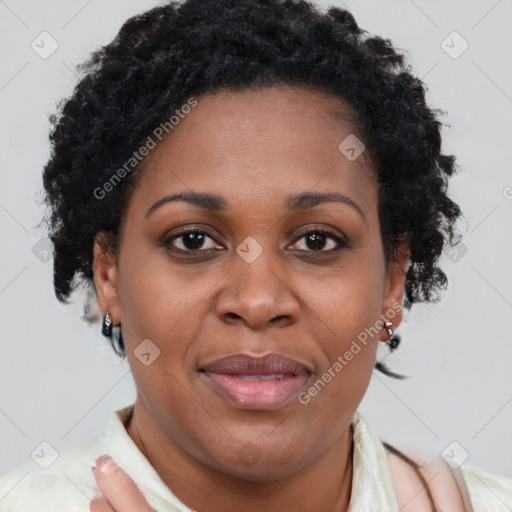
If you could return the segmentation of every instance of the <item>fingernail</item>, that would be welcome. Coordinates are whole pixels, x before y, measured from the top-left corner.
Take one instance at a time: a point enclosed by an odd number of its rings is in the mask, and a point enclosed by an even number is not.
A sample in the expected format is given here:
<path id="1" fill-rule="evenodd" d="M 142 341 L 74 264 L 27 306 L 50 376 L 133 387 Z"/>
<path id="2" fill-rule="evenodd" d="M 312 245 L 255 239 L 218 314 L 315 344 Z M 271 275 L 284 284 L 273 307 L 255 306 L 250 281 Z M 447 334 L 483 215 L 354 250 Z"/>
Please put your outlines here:
<path id="1" fill-rule="evenodd" d="M 95 469 L 99 469 L 99 471 L 104 472 L 113 462 L 113 460 L 111 456 L 107 454 L 104 454 L 97 458 L 95 462 L 92 467 L 93 473 Z"/>

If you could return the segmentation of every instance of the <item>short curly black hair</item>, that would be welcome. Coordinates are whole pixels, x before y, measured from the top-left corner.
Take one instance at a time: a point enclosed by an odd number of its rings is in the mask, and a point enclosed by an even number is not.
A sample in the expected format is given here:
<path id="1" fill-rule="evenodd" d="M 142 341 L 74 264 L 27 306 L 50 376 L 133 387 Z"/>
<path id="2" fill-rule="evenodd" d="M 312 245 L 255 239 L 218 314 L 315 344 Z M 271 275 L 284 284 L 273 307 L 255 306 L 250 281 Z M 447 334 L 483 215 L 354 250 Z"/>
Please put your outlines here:
<path id="1" fill-rule="evenodd" d="M 444 245 L 453 242 L 460 209 L 447 195 L 447 179 L 456 169 L 455 156 L 441 154 L 441 124 L 437 117 L 441 110 L 428 108 L 425 97 L 426 85 L 413 74 L 402 51 L 395 48 L 390 40 L 374 36 L 359 28 L 352 14 L 343 8 L 331 7 L 324 11 L 305 0 L 187 0 L 170 2 L 128 19 L 112 42 L 98 49 L 78 69 L 83 73 L 70 98 L 60 103 L 57 114 L 51 116 L 51 156 L 44 169 L 43 178 L 49 235 L 54 245 L 54 287 L 57 298 L 64 303 L 79 284 L 86 284 L 93 295 L 93 245 L 97 232 L 109 233 L 109 248 L 116 251 L 124 213 L 141 164 L 137 163 L 131 172 L 105 195 L 97 193 L 134 155 L 150 134 L 191 98 L 221 90 L 240 91 L 278 85 L 307 87 L 338 97 L 351 108 L 368 155 L 375 168 L 379 192 L 379 212 L 381 235 L 387 263 L 406 239 L 409 245 L 411 263 L 406 276 L 404 305 L 408 310 L 414 302 L 435 302 L 448 280 L 437 264 Z M 111 343 L 117 354 L 126 356 L 120 328 Z M 376 368 L 392 376 L 398 376 L 377 362 Z"/>

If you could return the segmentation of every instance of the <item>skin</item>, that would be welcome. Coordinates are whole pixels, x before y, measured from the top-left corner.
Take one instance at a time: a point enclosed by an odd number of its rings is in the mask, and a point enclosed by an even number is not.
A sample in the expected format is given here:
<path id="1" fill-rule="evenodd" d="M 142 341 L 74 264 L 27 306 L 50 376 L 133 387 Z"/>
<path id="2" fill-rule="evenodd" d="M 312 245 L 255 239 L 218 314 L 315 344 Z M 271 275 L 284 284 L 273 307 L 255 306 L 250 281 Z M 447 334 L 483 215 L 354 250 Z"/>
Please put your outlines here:
<path id="1" fill-rule="evenodd" d="M 256 91 L 233 92 L 223 91 L 198 98 L 198 105 L 148 154 L 123 219 L 118 259 L 104 248 L 99 233 L 94 248 L 94 276 L 99 306 L 103 314 L 108 310 L 115 326 L 120 323 L 137 390 L 133 419 L 126 430 L 165 482 L 181 501 L 200 512 L 280 510 L 296 512 L 298 504 L 308 511 L 345 511 L 349 503 L 352 476 L 350 423 L 371 379 L 378 342 L 389 338 L 385 328 L 372 335 L 350 362 L 305 406 L 295 399 L 271 411 L 238 409 L 214 391 L 198 370 L 204 362 L 240 352 L 257 356 L 277 352 L 307 364 L 313 372 L 304 389 L 311 387 L 350 347 L 360 334 L 393 309 L 393 328 L 399 326 L 405 279 L 409 261 L 406 247 L 386 266 L 380 232 L 375 172 L 365 152 L 352 162 L 337 149 L 346 136 L 357 133 L 344 102 L 316 90 L 279 86 Z M 193 191 L 221 195 L 229 210 L 215 213 L 182 201 L 168 202 L 145 217 L 151 206 L 168 194 Z M 328 202 L 290 213 L 285 197 L 305 192 L 338 192 L 358 205 L 363 215 L 346 203 Z M 207 232 L 202 255 L 187 255 L 184 237 L 168 240 L 184 226 Z M 147 338 L 160 349 L 160 355 L 147 367 L 138 360 L 133 351 Z M 235 250 L 250 235 L 264 251 L 249 264 Z M 341 246 L 329 235 L 318 251 L 305 235 L 323 228 L 346 242 Z M 257 455 L 255 463 L 247 465 L 238 452 L 247 445 Z"/>

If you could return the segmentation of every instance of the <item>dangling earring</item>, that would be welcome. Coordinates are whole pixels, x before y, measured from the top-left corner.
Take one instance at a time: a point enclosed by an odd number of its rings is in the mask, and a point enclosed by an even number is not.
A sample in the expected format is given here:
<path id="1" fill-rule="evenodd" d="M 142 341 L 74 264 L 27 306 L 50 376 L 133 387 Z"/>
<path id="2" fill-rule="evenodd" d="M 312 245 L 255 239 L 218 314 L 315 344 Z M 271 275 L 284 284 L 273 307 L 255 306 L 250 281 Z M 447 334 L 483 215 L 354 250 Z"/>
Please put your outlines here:
<path id="1" fill-rule="evenodd" d="M 107 337 L 111 337 L 112 335 L 112 322 L 108 310 L 103 318 L 102 329 L 102 334 Z"/>
<path id="2" fill-rule="evenodd" d="M 391 328 L 392 324 L 392 322 L 387 321 L 383 324 L 388 333 L 389 337 L 388 339 L 383 341 L 389 344 L 391 349 L 396 349 L 400 343 L 400 339 L 396 337 L 393 337 L 393 329 Z"/>

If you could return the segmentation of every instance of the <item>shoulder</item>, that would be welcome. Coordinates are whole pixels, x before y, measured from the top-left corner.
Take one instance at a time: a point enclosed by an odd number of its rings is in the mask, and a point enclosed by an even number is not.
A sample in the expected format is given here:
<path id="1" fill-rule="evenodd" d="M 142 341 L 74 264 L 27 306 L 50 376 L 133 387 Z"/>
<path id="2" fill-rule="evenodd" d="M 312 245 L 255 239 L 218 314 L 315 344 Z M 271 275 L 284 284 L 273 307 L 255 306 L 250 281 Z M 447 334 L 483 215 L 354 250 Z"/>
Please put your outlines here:
<path id="1" fill-rule="evenodd" d="M 458 486 L 449 469 L 441 464 L 428 464 L 421 461 L 414 461 L 417 465 L 417 470 L 408 462 L 394 453 L 388 453 L 388 460 L 391 470 L 397 499 L 401 512 L 431 512 L 436 509 L 465 512 L 464 500 L 459 492 Z"/>
<path id="2" fill-rule="evenodd" d="M 448 465 L 441 460 L 428 463 L 421 459 L 416 461 L 420 474 L 408 463 L 396 454 L 387 452 L 388 460 L 391 470 L 396 493 L 401 512 L 429 512 L 433 510 L 432 501 L 437 509 L 464 512 L 471 510 L 475 512 L 510 512 L 512 508 L 512 479 L 474 467 L 462 465 L 459 469 L 452 471 Z M 430 491 L 432 502 L 429 498 L 428 491 Z"/>
<path id="3" fill-rule="evenodd" d="M 44 448 L 41 449 L 39 460 L 35 462 L 39 454 L 35 453 L 34 461 L 28 462 L 12 470 L 0 477 L 0 512 L 25 512 L 29 510 L 37 510 L 41 512 L 60 510 L 68 512 L 89 512 L 89 501 L 98 491 L 91 467 L 98 456 L 108 451 L 105 436 L 87 444 L 62 450 L 60 452 L 44 453 Z"/>

